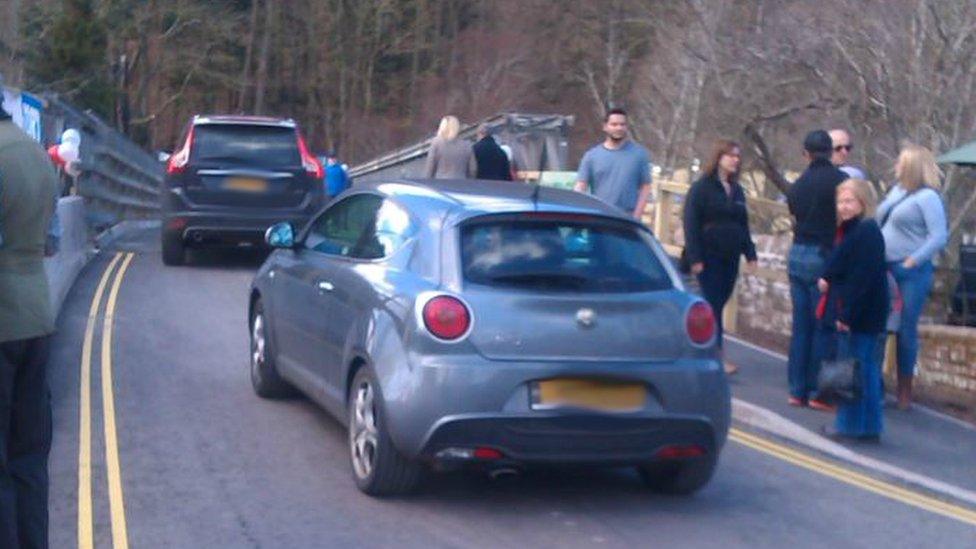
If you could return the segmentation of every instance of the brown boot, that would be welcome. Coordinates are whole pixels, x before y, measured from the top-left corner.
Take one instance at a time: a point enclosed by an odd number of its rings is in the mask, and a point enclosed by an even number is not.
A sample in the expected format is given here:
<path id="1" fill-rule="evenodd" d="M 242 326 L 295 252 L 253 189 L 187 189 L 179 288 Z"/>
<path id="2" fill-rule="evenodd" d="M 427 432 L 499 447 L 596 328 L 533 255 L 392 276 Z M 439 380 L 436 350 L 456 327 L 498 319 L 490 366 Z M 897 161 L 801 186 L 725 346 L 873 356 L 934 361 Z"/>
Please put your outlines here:
<path id="1" fill-rule="evenodd" d="M 908 410 L 911 405 L 912 381 L 913 378 L 909 376 L 900 376 L 899 374 L 897 381 L 897 408 L 900 410 Z"/>

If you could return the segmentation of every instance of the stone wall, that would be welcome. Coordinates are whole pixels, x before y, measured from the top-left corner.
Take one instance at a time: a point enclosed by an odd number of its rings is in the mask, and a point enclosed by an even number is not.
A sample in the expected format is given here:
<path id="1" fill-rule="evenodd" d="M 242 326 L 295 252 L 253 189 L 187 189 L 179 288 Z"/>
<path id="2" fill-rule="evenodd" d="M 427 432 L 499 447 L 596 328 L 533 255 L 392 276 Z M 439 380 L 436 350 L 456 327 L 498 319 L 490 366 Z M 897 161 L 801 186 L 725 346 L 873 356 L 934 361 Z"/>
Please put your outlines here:
<path id="1" fill-rule="evenodd" d="M 938 325 L 922 325 L 920 329 L 921 350 L 916 380 L 917 390 L 929 398 L 956 408 L 976 414 L 976 328 Z"/>
<path id="2" fill-rule="evenodd" d="M 791 333 L 792 313 L 786 259 L 790 243 L 790 236 L 753 235 L 757 250 L 759 268 L 755 274 L 742 273 L 737 288 L 735 322 L 730 331 L 757 344 L 785 353 L 788 348 Z"/>

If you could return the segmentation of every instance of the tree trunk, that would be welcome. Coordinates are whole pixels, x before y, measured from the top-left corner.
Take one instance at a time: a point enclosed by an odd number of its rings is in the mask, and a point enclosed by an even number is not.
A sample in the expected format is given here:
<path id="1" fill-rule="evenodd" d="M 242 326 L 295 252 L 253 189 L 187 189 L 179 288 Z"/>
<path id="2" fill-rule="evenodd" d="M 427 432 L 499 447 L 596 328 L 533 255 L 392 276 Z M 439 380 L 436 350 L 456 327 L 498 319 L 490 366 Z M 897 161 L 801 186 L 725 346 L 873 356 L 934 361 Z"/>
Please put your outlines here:
<path id="1" fill-rule="evenodd" d="M 791 185 L 789 181 L 786 180 L 774 159 L 767 144 L 757 128 L 753 124 L 749 124 L 745 127 L 744 132 L 749 139 L 753 142 L 754 148 L 761 165 L 762 169 L 768 180 L 772 182 L 782 194 L 786 195 Z"/>
<path id="2" fill-rule="evenodd" d="M 265 5 L 265 11 L 264 30 L 259 55 L 255 92 L 254 110 L 255 114 L 264 114 L 265 95 L 266 91 L 270 50 L 271 35 L 274 27 L 274 21 L 276 0 L 266 0 Z"/>
<path id="3" fill-rule="evenodd" d="M 242 113 L 245 108 L 248 89 L 254 48 L 257 32 L 257 22 L 260 0 L 252 0 L 248 36 L 246 47 L 244 63 L 241 75 L 239 93 L 237 104 L 237 110 Z"/>

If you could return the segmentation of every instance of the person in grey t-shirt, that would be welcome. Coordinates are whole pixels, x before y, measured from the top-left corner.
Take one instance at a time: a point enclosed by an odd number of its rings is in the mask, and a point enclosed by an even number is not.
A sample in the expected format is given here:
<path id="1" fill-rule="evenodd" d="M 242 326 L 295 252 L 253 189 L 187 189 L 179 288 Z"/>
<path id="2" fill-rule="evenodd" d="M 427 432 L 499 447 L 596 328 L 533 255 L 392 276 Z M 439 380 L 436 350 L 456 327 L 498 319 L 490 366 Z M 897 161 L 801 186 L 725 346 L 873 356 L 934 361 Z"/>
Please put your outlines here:
<path id="1" fill-rule="evenodd" d="M 605 116 L 603 129 L 606 135 L 604 142 L 595 146 L 585 153 L 580 163 L 575 190 L 579 192 L 590 192 L 600 199 L 617 207 L 639 220 L 644 212 L 651 187 L 650 166 L 650 158 L 645 148 L 627 139 L 628 133 L 626 112 L 621 109 L 611 109 Z"/>

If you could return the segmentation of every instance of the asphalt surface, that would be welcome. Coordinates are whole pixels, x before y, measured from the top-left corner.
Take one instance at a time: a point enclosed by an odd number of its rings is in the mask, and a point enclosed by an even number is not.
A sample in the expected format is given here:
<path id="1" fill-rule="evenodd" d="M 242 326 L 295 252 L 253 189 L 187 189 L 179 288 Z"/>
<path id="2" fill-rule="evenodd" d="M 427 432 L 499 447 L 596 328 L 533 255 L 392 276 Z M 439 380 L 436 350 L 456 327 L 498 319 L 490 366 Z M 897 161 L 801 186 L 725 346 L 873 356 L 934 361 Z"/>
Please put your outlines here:
<path id="1" fill-rule="evenodd" d="M 156 232 L 147 229 L 116 243 L 115 248 L 136 252 L 121 285 L 114 317 L 113 385 L 128 544 L 134 547 L 638 547 L 919 547 L 974 547 L 976 527 L 846 484 L 730 440 L 712 483 L 692 498 L 668 497 L 646 493 L 633 471 L 542 471 L 495 482 L 473 472 L 433 476 L 419 494 L 406 498 L 379 500 L 360 495 L 352 482 L 344 428 L 307 400 L 267 401 L 254 396 L 248 380 L 247 287 L 261 257 L 220 254 L 201 255 L 188 267 L 172 268 L 161 265 Z M 79 455 L 79 390 L 82 341 L 94 290 L 114 253 L 105 249 L 82 273 L 62 311 L 50 369 L 56 435 L 51 458 L 51 547 L 77 547 Z M 99 368 L 93 365 L 92 424 L 92 499 L 95 547 L 112 547 L 112 512 L 109 506 Z"/>

